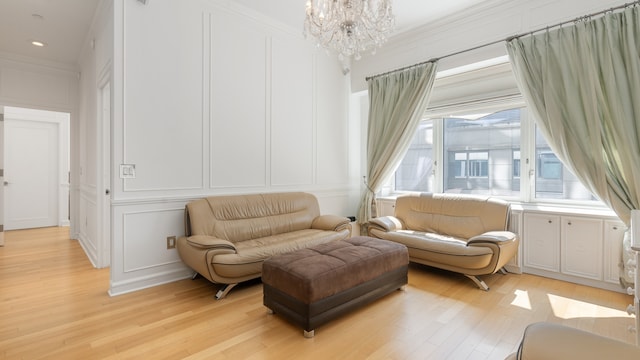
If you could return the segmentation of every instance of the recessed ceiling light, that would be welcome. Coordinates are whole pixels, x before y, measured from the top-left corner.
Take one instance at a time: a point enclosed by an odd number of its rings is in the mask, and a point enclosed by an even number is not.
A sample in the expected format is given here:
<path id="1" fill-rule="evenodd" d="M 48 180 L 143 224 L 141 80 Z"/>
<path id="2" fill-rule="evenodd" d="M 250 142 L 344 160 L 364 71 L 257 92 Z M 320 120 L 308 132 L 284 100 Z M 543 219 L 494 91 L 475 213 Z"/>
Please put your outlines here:
<path id="1" fill-rule="evenodd" d="M 42 47 L 46 46 L 46 43 L 40 41 L 34 40 L 33 40 L 29 42 L 31 43 L 31 44 L 37 47 Z"/>

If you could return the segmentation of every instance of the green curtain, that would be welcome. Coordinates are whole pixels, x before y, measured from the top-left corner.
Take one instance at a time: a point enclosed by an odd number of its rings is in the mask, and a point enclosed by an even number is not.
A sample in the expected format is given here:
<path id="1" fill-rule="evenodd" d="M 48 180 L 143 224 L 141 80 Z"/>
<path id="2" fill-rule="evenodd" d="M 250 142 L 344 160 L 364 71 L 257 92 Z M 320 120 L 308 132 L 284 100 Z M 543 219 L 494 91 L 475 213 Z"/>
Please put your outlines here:
<path id="1" fill-rule="evenodd" d="M 368 79 L 369 111 L 367 149 L 366 188 L 363 192 L 357 218 L 359 224 L 366 224 L 369 219 L 376 216 L 375 205 L 375 193 L 379 191 L 382 185 L 392 174 L 400 163 L 406 152 L 413 136 L 426 109 L 435 78 L 437 66 L 436 62 L 430 62 L 405 69 Z"/>
<path id="2" fill-rule="evenodd" d="M 640 21 L 637 6 L 615 13 L 608 13 L 596 19 L 580 21 L 571 26 L 508 41 L 507 48 L 518 84 L 528 106 L 532 110 L 539 128 L 560 160 L 573 171 L 583 184 L 612 209 L 628 225 L 631 210 L 640 208 Z"/>

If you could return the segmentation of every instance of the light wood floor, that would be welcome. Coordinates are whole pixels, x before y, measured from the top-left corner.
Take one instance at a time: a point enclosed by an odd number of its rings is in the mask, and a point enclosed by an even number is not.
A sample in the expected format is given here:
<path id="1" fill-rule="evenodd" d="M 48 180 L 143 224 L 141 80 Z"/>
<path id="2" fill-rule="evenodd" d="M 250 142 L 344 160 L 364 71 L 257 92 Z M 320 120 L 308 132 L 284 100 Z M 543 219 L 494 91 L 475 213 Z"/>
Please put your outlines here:
<path id="1" fill-rule="evenodd" d="M 256 281 L 239 285 L 224 300 L 214 301 L 216 286 L 203 279 L 181 281 L 115 297 L 108 297 L 109 270 L 93 268 L 76 240 L 69 240 L 65 227 L 5 232 L 5 246 L 0 248 L 0 358 L 5 359 L 374 359 L 501 359 L 515 350 L 526 324 L 539 321 L 557 322 L 631 343 L 635 337 L 626 330 L 634 321 L 623 310 L 631 300 L 631 296 L 529 275 L 496 275 L 483 277 L 492 290 L 484 292 L 463 276 L 420 266 L 411 265 L 407 290 L 395 292 L 363 308 L 318 328 L 314 339 L 304 339 L 302 331 L 275 315 L 267 315 L 262 303 L 262 286 Z"/>

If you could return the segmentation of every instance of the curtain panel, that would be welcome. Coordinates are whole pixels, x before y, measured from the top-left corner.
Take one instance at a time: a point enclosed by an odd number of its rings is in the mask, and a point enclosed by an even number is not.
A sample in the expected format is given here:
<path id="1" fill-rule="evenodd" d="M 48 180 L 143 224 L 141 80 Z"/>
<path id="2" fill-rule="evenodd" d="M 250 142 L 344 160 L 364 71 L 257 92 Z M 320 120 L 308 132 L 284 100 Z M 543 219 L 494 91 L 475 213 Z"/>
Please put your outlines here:
<path id="1" fill-rule="evenodd" d="M 362 195 L 357 218 L 359 224 L 366 224 L 369 219 L 376 216 L 375 203 L 375 194 L 381 189 L 382 185 L 393 173 L 406 153 L 412 138 L 426 109 L 436 75 L 437 63 L 429 62 L 406 69 L 368 79 L 369 108 L 367 148 L 366 188 Z"/>
<path id="2" fill-rule="evenodd" d="M 560 160 L 598 197 L 605 203 L 628 225 L 631 210 L 640 208 L 640 23 L 638 7 L 633 6 L 621 12 L 609 13 L 592 20 L 582 20 L 571 26 L 507 41 L 507 48 L 518 84 L 527 104 L 535 116 L 537 125 Z"/>

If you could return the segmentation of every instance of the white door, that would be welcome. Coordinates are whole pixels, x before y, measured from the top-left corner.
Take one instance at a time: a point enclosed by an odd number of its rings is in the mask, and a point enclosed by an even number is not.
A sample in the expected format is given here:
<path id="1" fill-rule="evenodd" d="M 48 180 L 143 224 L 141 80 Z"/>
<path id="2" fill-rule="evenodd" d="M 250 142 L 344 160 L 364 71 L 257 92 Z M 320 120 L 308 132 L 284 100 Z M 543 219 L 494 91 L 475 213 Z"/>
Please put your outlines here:
<path id="1" fill-rule="evenodd" d="M 4 199 L 5 230 L 9 230 L 53 226 L 57 226 L 58 210 L 58 123 L 24 120 L 5 119 L 5 140 Z"/>

